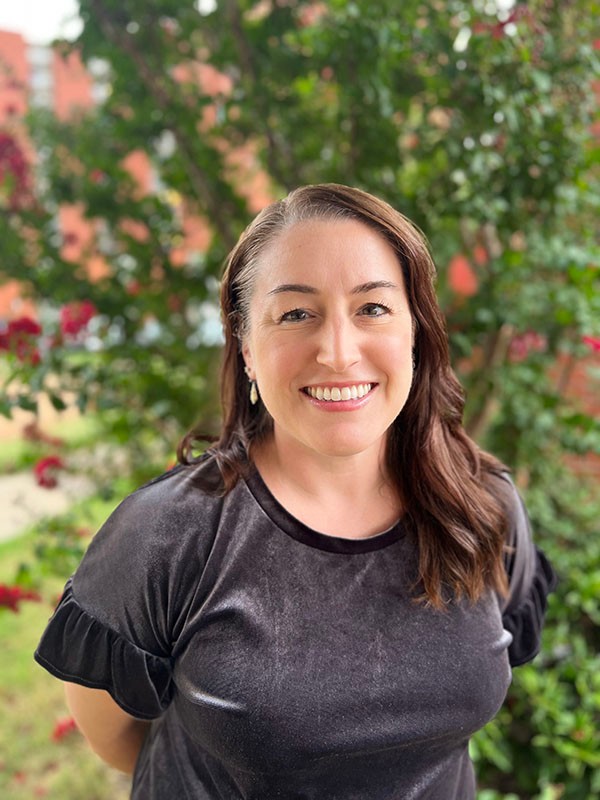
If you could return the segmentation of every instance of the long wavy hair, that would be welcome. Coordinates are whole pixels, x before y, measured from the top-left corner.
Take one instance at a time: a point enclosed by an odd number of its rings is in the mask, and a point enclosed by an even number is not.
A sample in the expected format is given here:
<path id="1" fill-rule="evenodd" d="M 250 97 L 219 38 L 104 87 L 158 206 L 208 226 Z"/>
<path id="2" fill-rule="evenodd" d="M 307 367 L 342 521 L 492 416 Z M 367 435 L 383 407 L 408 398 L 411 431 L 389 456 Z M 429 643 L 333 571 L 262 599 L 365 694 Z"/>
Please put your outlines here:
<path id="1" fill-rule="evenodd" d="M 241 346 L 249 325 L 249 306 L 262 253 L 277 236 L 296 223 L 316 219 L 355 219 L 379 233 L 395 251 L 402 274 L 414 325 L 414 377 L 407 401 L 387 433 L 386 466 L 406 514 L 405 521 L 411 524 L 418 538 L 420 598 L 440 609 L 449 595 L 477 600 L 487 588 L 506 595 L 507 583 L 503 557 L 506 538 L 506 515 L 493 478 L 505 469 L 495 458 L 479 449 L 463 430 L 464 393 L 450 365 L 446 325 L 435 294 L 435 267 L 424 237 L 411 221 L 383 201 L 359 189 L 333 184 L 302 186 L 263 210 L 245 230 L 227 260 L 221 287 L 221 308 L 225 340 L 221 376 L 222 432 L 206 454 L 218 465 L 218 480 L 205 487 L 226 494 L 248 470 L 251 446 L 270 434 L 274 424 L 262 401 L 252 406 Z M 181 442 L 177 453 L 182 464 L 192 462 L 194 446 L 206 438 L 193 429 Z"/>

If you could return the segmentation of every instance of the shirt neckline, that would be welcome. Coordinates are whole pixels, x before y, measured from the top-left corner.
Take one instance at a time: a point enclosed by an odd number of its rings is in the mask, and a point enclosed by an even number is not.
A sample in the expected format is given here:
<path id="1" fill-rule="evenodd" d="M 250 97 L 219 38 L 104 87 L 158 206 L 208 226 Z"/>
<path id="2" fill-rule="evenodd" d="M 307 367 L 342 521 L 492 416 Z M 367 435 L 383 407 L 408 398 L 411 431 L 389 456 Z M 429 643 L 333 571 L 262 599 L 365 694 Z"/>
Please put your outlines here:
<path id="1" fill-rule="evenodd" d="M 276 499 L 267 486 L 255 466 L 251 465 L 249 471 L 244 480 L 253 497 L 272 522 L 290 537 L 308 546 L 328 552 L 342 554 L 359 554 L 371 552 L 382 549 L 396 542 L 404 536 L 405 530 L 402 519 L 398 520 L 392 527 L 381 533 L 364 538 L 352 539 L 324 534 L 311 528 L 295 517 Z"/>

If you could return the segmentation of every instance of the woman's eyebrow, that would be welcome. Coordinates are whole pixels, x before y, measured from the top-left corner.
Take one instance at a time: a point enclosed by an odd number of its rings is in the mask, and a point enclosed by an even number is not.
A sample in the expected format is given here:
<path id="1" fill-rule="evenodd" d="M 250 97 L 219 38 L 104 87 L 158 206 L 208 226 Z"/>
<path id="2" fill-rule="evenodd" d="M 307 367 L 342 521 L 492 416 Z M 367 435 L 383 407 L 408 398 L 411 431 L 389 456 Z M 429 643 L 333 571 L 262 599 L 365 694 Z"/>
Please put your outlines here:
<path id="1" fill-rule="evenodd" d="M 371 281 L 358 285 L 351 290 L 351 294 L 357 294 L 366 293 L 376 289 L 388 288 L 391 289 L 400 289 L 399 285 L 389 281 L 383 280 Z"/>
<path id="2" fill-rule="evenodd" d="M 360 294 L 369 292 L 378 289 L 386 288 L 393 289 L 400 289 L 399 285 L 389 281 L 383 280 L 371 281 L 358 285 L 351 290 L 350 294 Z M 290 292 L 308 294 L 319 294 L 318 289 L 309 285 L 301 284 L 281 284 L 268 292 L 268 295 Z"/>
<path id="3" fill-rule="evenodd" d="M 300 284 L 282 284 L 269 291 L 267 295 L 271 295 L 286 292 L 291 292 L 309 294 L 317 294 L 318 290 L 315 288 L 308 285 Z"/>

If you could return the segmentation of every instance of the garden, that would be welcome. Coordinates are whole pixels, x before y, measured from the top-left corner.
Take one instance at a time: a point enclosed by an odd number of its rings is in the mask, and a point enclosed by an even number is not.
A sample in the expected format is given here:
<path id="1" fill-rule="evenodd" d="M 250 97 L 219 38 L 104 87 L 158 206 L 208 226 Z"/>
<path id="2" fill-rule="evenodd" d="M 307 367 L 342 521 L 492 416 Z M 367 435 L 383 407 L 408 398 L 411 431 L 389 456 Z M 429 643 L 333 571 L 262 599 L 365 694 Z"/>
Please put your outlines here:
<path id="1" fill-rule="evenodd" d="M 30 415 L 30 438 L 2 449 L 0 474 L 28 471 L 51 493 L 67 475 L 83 471 L 96 481 L 92 495 L 0 545 L 0 632 L 3 644 L 0 791 L 2 797 L 103 800 L 127 796 L 127 781 L 104 767 L 87 751 L 63 704 L 61 686 L 32 663 L 32 650 L 62 587 L 101 521 L 130 490 L 172 465 L 177 441 L 192 425 L 209 434 L 218 432 L 218 370 L 221 339 L 217 306 L 220 269 L 225 255 L 259 207 L 301 184 L 329 181 L 355 185 L 382 197 L 419 224 L 428 238 L 438 269 L 438 291 L 448 322 L 454 367 L 467 393 L 465 428 L 474 439 L 509 466 L 528 506 L 536 540 L 554 563 L 561 581 L 550 601 L 541 655 L 517 670 L 503 710 L 472 742 L 482 800 L 592 800 L 600 795 L 600 421 L 600 249 L 597 233 L 600 191 L 600 44 L 593 23 L 600 10 L 595 0 L 533 0 L 526 4 L 471 0 L 351 0 L 271 0 L 207 3 L 187 0 L 79 0 L 84 28 L 77 41 L 55 43 L 63 58 L 79 53 L 99 89 L 94 105 L 60 119 L 45 109 L 30 110 L 26 138 L 16 122 L 0 129 L 0 281 L 18 280 L 37 312 L 0 322 L 0 413 Z M 35 424 L 42 400 L 70 420 L 54 429 Z"/>

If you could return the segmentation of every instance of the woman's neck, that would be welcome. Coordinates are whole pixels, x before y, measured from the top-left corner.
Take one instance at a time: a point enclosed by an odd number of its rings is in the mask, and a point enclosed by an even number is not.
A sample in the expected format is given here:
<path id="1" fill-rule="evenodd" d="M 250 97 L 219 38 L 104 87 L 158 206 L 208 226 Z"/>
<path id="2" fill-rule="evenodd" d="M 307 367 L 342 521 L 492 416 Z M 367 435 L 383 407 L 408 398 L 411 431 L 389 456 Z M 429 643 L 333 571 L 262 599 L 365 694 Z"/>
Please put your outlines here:
<path id="1" fill-rule="evenodd" d="M 252 459 L 268 488 L 276 498 L 292 515 L 319 532 L 347 538 L 362 538 L 382 532 L 392 526 L 402 514 L 396 491 L 384 475 L 383 453 L 376 451 L 341 457 L 308 452 L 301 447 L 288 446 L 274 436 L 252 450 Z"/>

